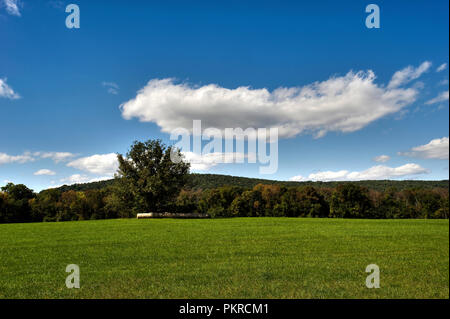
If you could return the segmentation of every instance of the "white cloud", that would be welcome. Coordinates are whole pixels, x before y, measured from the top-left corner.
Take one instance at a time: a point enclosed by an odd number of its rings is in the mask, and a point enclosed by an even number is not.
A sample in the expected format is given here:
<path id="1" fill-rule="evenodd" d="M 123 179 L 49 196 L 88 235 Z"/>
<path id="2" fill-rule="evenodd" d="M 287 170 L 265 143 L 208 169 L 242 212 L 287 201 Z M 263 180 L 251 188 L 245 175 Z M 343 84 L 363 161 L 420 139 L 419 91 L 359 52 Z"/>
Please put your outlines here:
<path id="1" fill-rule="evenodd" d="M 102 82 L 102 86 L 106 88 L 107 88 L 107 92 L 111 94 L 117 95 L 118 93 L 119 87 L 116 83 L 112 82 Z"/>
<path id="2" fill-rule="evenodd" d="M 89 177 L 85 175 L 78 174 L 74 174 L 66 178 L 61 179 L 60 181 L 64 183 L 70 184 L 79 183 L 84 183 L 88 181 L 89 179 Z"/>
<path id="3" fill-rule="evenodd" d="M 366 170 L 360 172 L 356 171 L 352 172 L 346 170 L 334 171 L 327 171 L 309 174 L 308 177 L 299 176 L 295 176 L 290 179 L 292 181 L 346 181 L 369 180 L 389 179 L 394 178 L 429 173 L 429 170 L 426 169 L 417 164 L 411 163 L 394 168 L 382 165 L 374 166 Z"/>
<path id="4" fill-rule="evenodd" d="M 317 173 L 312 173 L 307 177 L 303 177 L 302 175 L 294 176 L 289 179 L 292 181 L 314 181 L 318 180 L 322 181 L 335 180 L 346 180 L 346 176 L 350 173 L 346 170 L 342 170 L 340 171 L 328 171 Z"/>
<path id="5" fill-rule="evenodd" d="M 388 88 L 393 89 L 401 86 L 420 77 L 424 72 L 428 71 L 431 66 L 431 62 L 427 61 L 424 61 L 419 67 L 415 68 L 413 66 L 409 66 L 399 71 L 395 72 L 391 80 L 388 85 Z"/>
<path id="6" fill-rule="evenodd" d="M 45 159 L 50 159 L 54 161 L 55 163 L 59 163 L 64 161 L 68 161 L 69 160 L 75 156 L 75 154 L 68 152 L 36 152 L 32 155 Z"/>
<path id="7" fill-rule="evenodd" d="M 41 169 L 37 171 L 32 175 L 38 176 L 45 175 L 52 176 L 50 175 L 55 175 L 57 174 L 53 171 L 48 169 Z"/>
<path id="8" fill-rule="evenodd" d="M 83 183 L 89 183 L 94 182 L 111 179 L 111 176 L 96 177 L 92 177 L 85 175 L 78 174 L 74 174 L 66 178 L 64 178 L 59 181 L 63 183 L 62 185 L 52 186 L 55 188 L 59 187 L 63 185 L 67 185 Z"/>
<path id="9" fill-rule="evenodd" d="M 440 72 L 445 70 L 446 68 L 447 70 L 447 65 L 448 67 L 447 63 L 444 63 L 440 65 L 436 70 L 436 72 Z"/>
<path id="10" fill-rule="evenodd" d="M 441 102 L 448 101 L 449 99 L 449 90 L 442 92 L 436 97 L 426 102 L 425 103 L 425 104 L 429 105 Z"/>
<path id="11" fill-rule="evenodd" d="M 256 154 L 251 154 L 247 155 L 242 153 L 223 153 L 219 152 L 209 153 L 201 155 L 196 153 L 190 152 L 182 152 L 185 161 L 191 163 L 191 169 L 195 171 L 203 171 L 208 170 L 218 164 L 223 163 L 235 163 L 244 162 L 245 158 L 250 157 L 255 158 Z"/>
<path id="12" fill-rule="evenodd" d="M 252 154 L 247 155 L 242 153 L 222 153 L 218 152 L 205 154 L 201 155 L 193 152 L 182 152 L 185 161 L 191 163 L 191 169 L 195 171 L 205 171 L 221 163 L 242 162 L 247 158 L 254 159 L 256 155 Z M 117 155 L 111 152 L 110 154 L 96 155 L 77 159 L 68 163 L 67 166 L 98 175 L 104 175 L 111 178 L 118 169 L 118 164 Z M 83 175 L 76 174 L 75 177 L 83 176 L 83 180 L 90 180 L 90 177 Z"/>
<path id="13" fill-rule="evenodd" d="M 39 158 L 46 159 L 50 159 L 57 163 L 69 160 L 76 155 L 68 152 L 26 152 L 21 155 L 12 156 L 4 153 L 0 153 L 0 164 L 10 163 L 15 162 L 22 163 L 34 161 Z"/>
<path id="14" fill-rule="evenodd" d="M 449 137 L 444 137 L 442 138 L 434 139 L 427 144 L 414 147 L 408 152 L 399 152 L 399 155 L 412 157 L 416 157 L 428 159 L 438 159 L 449 160 Z"/>
<path id="15" fill-rule="evenodd" d="M 3 3 L 6 8 L 7 13 L 11 15 L 18 16 L 20 17 L 21 15 L 19 8 L 19 1 L 17 0 L 3 0 Z"/>
<path id="16" fill-rule="evenodd" d="M 47 2 L 48 5 L 56 9 L 63 9 L 64 7 L 64 3 L 62 1 L 58 0 L 51 0 Z"/>
<path id="17" fill-rule="evenodd" d="M 381 156 L 377 156 L 374 158 L 372 159 L 376 162 L 382 162 L 382 163 L 386 162 L 390 160 L 390 156 L 386 155 L 379 155 Z"/>
<path id="18" fill-rule="evenodd" d="M 34 161 L 34 159 L 31 155 L 31 154 L 27 152 L 20 155 L 9 155 L 5 153 L 0 153 L 0 165 L 4 164 L 15 163 L 24 163 Z"/>
<path id="19" fill-rule="evenodd" d="M 72 167 L 77 169 L 95 174 L 113 176 L 115 172 L 116 172 L 118 168 L 118 163 L 117 156 L 114 152 L 109 154 L 98 154 L 87 157 L 80 158 L 75 160 L 68 163 L 67 166 Z"/>
<path id="20" fill-rule="evenodd" d="M 419 88 L 397 88 L 396 86 L 413 76 L 396 76 L 395 84 L 390 89 L 375 83 L 375 74 L 371 71 L 354 73 L 350 72 L 344 76 L 334 77 L 322 82 L 317 82 L 301 87 L 279 88 L 271 92 L 266 89 L 255 89 L 248 87 L 229 89 L 213 84 L 197 87 L 182 83 L 176 84 L 173 79 L 151 79 L 146 86 L 139 91 L 136 97 L 120 105 L 122 116 L 126 119 L 137 118 L 143 122 L 154 122 L 166 133 L 178 128 L 192 128 L 192 120 L 197 119 L 202 120 L 202 127 L 229 128 L 261 128 L 278 127 L 280 137 L 291 137 L 303 132 L 312 132 L 319 138 L 330 131 L 349 132 L 358 130 L 376 120 L 399 111 L 416 100 Z M 416 78 L 420 75 L 428 64 L 426 63 L 411 71 Z"/>
<path id="21" fill-rule="evenodd" d="M 7 79 L 5 78 L 1 79 L 0 77 L 0 97 L 2 97 L 10 99 L 19 99 L 20 97 L 20 95 L 15 92 L 14 91 L 6 82 L 7 82 Z"/>

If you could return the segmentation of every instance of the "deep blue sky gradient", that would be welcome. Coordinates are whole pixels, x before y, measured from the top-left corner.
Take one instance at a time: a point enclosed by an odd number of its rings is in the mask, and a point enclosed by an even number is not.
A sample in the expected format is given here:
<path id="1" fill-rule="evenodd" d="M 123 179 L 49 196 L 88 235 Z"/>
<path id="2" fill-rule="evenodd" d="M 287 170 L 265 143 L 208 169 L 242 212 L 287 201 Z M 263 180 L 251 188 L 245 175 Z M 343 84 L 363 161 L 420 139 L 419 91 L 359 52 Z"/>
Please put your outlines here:
<path id="1" fill-rule="evenodd" d="M 15 155 L 28 151 L 66 151 L 85 156 L 115 152 L 125 153 L 133 140 L 160 138 L 169 143 L 169 136 L 155 124 L 123 119 L 118 105 L 135 97 L 137 91 L 153 78 L 173 78 L 199 85 L 213 83 L 229 88 L 248 86 L 272 90 L 278 87 L 301 86 L 353 71 L 373 69 L 377 77 L 376 82 L 387 84 L 394 72 L 410 65 L 416 66 L 427 60 L 433 63 L 433 69 L 419 79 L 425 84 L 417 101 L 407 108 L 407 113 L 385 117 L 354 133 L 329 133 L 320 140 L 306 134 L 280 141 L 279 169 L 277 174 L 263 178 L 288 179 L 295 175 L 304 175 L 321 170 L 363 170 L 375 165 L 371 158 L 384 153 L 393 157 L 386 165 L 394 167 L 413 162 L 431 170 L 423 179 L 448 179 L 448 161 L 403 158 L 396 153 L 448 135 L 449 102 L 429 106 L 423 103 L 449 88 L 438 83 L 448 78 L 448 70 L 437 73 L 434 68 L 449 61 L 449 31 L 448 1 L 224 1 L 70 1 L 81 6 L 81 29 L 66 29 L 64 7 L 56 8 L 47 1 L 32 1 L 22 0 L 21 17 L 10 16 L 0 7 L 0 75 L 23 98 L 16 100 L 0 98 L 0 152 Z M 51 186 L 50 182 L 80 172 L 45 159 L 31 163 L 0 165 L 0 186 L 7 180 L 24 183 L 37 190 Z M 258 176 L 258 165 L 217 165 L 210 172 L 246 176 Z M 365 28 L 365 6 L 373 2 L 381 7 L 381 29 Z M 102 81 L 115 82 L 120 86 L 118 95 L 107 94 Z M 33 176 L 33 172 L 43 167 L 57 171 L 57 176 Z"/>

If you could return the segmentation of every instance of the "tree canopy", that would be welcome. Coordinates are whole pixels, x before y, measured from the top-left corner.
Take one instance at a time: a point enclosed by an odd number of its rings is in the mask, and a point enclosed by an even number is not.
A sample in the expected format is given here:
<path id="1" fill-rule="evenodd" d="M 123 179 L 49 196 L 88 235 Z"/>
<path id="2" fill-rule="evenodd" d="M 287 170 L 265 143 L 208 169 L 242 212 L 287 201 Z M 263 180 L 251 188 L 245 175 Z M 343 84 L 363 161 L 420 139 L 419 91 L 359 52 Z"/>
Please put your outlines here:
<path id="1" fill-rule="evenodd" d="M 149 140 L 145 142 L 135 141 L 124 158 L 120 153 L 118 156 L 119 165 L 118 176 L 121 180 L 119 186 L 123 192 L 127 192 L 131 194 L 133 199 L 133 205 L 132 210 L 138 212 L 162 212 L 168 208 L 171 202 L 178 194 L 187 181 L 187 177 L 189 172 L 190 164 L 183 161 L 176 162 L 171 160 L 171 155 L 174 151 L 179 158 L 183 158 L 181 152 L 175 149 L 171 146 L 167 146 L 160 140 Z"/>

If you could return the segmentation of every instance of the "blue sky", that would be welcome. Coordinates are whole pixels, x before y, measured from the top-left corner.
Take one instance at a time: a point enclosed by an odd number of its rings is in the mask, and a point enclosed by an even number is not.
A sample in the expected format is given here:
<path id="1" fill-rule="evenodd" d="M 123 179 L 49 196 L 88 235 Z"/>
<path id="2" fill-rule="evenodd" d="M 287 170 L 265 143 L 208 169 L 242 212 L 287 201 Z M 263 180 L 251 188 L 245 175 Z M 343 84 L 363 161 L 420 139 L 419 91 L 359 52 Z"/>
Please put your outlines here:
<path id="1" fill-rule="evenodd" d="M 159 138 L 170 144 L 168 131 L 200 118 L 207 127 L 265 127 L 283 125 L 289 128 L 280 134 L 277 173 L 261 176 L 258 163 L 204 165 L 195 171 L 283 180 L 418 179 L 448 179 L 448 159 L 449 113 L 448 94 L 449 30 L 448 1 L 346 1 L 313 1 L 309 2 L 261 1 L 192 2 L 182 1 L 54 1 L 0 0 L 0 186 L 8 181 L 23 183 L 36 190 L 66 184 L 110 177 L 115 166 L 113 153 L 125 153 L 133 141 Z M 367 29 L 365 6 L 375 2 L 380 8 L 380 29 Z M 80 29 L 67 29 L 65 8 L 71 2 L 80 7 Z M 289 88 L 292 95 L 280 97 L 279 88 Z M 342 91 L 333 91 L 339 85 Z"/>

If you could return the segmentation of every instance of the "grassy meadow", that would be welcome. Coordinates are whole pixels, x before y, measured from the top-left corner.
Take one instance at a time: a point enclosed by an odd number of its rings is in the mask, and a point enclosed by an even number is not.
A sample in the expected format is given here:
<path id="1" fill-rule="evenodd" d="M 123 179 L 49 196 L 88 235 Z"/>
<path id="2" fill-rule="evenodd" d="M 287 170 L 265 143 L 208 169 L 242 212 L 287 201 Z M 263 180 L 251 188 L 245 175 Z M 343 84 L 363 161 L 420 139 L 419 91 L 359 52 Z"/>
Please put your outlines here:
<path id="1" fill-rule="evenodd" d="M 449 220 L 372 220 L 285 218 L 234 218 L 226 219 L 192 220 L 170 219 L 126 219 L 47 223 L 0 224 L 0 298 L 449 298 Z M 81 289 L 69 289 L 65 287 L 66 267 L 69 263 L 80 265 Z M 369 289 L 365 286 L 366 266 L 373 263 L 380 267 L 380 289 Z"/>

